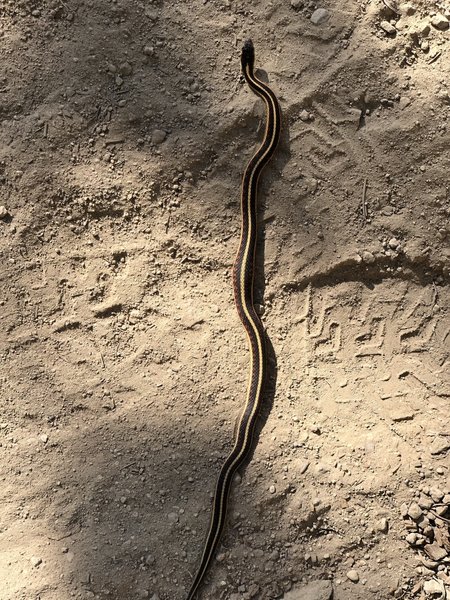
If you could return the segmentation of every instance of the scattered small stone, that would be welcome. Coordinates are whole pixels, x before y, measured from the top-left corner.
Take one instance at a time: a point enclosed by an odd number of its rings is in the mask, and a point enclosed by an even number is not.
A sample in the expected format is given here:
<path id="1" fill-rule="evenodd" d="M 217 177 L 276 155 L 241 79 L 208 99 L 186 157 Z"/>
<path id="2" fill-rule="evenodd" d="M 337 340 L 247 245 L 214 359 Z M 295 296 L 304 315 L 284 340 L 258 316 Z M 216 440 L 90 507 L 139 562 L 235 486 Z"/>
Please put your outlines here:
<path id="1" fill-rule="evenodd" d="M 306 122 L 310 120 L 310 116 L 308 111 L 304 109 L 304 111 L 303 109 L 299 115 L 300 120 Z"/>
<path id="2" fill-rule="evenodd" d="M 397 31 L 395 27 L 388 21 L 383 21 L 380 23 L 380 27 L 389 35 L 395 35 Z"/>
<path id="3" fill-rule="evenodd" d="M 33 556 L 30 559 L 30 563 L 31 563 L 33 567 L 38 567 L 42 562 L 42 558 Z"/>
<path id="4" fill-rule="evenodd" d="M 421 495 L 418 500 L 418 504 L 421 509 L 428 510 L 432 508 L 433 504 L 432 500 L 428 497 L 422 494 Z"/>
<path id="5" fill-rule="evenodd" d="M 330 14 L 328 10 L 323 8 L 317 8 L 312 14 L 310 18 L 311 22 L 315 25 L 320 25 L 329 20 Z"/>
<path id="6" fill-rule="evenodd" d="M 120 64 L 118 69 L 121 76 L 128 76 L 132 74 L 133 70 L 132 65 L 128 62 L 124 62 Z"/>
<path id="7" fill-rule="evenodd" d="M 272 484 L 269 488 L 269 492 L 272 494 L 274 494 L 276 491 L 276 487 L 273 485 Z"/>
<path id="8" fill-rule="evenodd" d="M 166 138 L 167 134 L 164 130 L 154 129 L 152 133 L 152 142 L 153 144 L 158 145 L 162 143 Z"/>
<path id="9" fill-rule="evenodd" d="M 387 533 L 389 528 L 389 523 L 387 519 L 388 518 L 382 517 L 375 525 L 375 529 L 383 533 Z"/>
<path id="10" fill-rule="evenodd" d="M 300 466 L 299 470 L 300 474 L 304 474 L 307 470 L 310 464 L 310 462 L 308 461 L 303 461 L 300 465 Z"/>
<path id="11" fill-rule="evenodd" d="M 0 219 L 7 219 L 10 217 L 10 213 L 8 211 L 5 206 L 1 205 L 0 208 Z"/>
<path id="12" fill-rule="evenodd" d="M 444 494 L 440 489 L 433 487 L 429 489 L 429 495 L 432 499 L 432 500 L 437 503 L 439 502 L 443 499 L 444 495 Z"/>
<path id="13" fill-rule="evenodd" d="M 302 0 L 291 0 L 291 7 L 295 10 L 300 10 L 304 5 L 304 1 Z"/>
<path id="14" fill-rule="evenodd" d="M 449 20 L 441 13 L 437 13 L 436 15 L 432 17 L 431 22 L 432 26 L 441 31 L 447 30 L 449 27 Z"/>
<path id="15" fill-rule="evenodd" d="M 155 54 L 155 50 L 153 46 L 146 45 L 143 50 L 143 53 L 147 56 L 152 56 Z"/>
<path id="16" fill-rule="evenodd" d="M 447 551 L 436 543 L 432 543 L 434 544 L 428 544 L 424 546 L 424 550 L 429 557 L 434 561 L 439 561 L 446 557 L 447 555 Z"/>
<path id="17" fill-rule="evenodd" d="M 439 581 L 434 578 L 428 580 L 423 583 L 423 590 L 427 596 L 433 597 L 437 597 L 437 593 L 441 599 L 446 597 L 446 592 L 445 587 L 443 581 Z"/>
<path id="18" fill-rule="evenodd" d="M 331 582 L 327 580 L 315 580 L 317 581 L 312 581 L 302 587 L 293 589 L 283 595 L 283 600 L 331 600 L 333 596 L 333 587 Z"/>
<path id="19" fill-rule="evenodd" d="M 412 545 L 416 545 L 415 544 L 417 540 L 417 534 L 413 532 L 406 535 L 405 540 L 406 540 L 408 544 Z"/>
<path id="20" fill-rule="evenodd" d="M 400 513 L 403 518 L 406 518 L 408 515 L 408 506 L 406 503 L 402 503 L 400 507 Z"/>
<path id="21" fill-rule="evenodd" d="M 391 238 L 388 243 L 388 246 L 392 249 L 397 249 L 400 244 L 400 242 L 399 240 L 395 238 Z"/>
<path id="22" fill-rule="evenodd" d="M 39 438 L 44 444 L 48 442 L 48 438 L 49 439 L 47 434 L 41 434 L 39 437 Z"/>
<path id="23" fill-rule="evenodd" d="M 353 570 L 348 571 L 346 575 L 348 579 L 354 583 L 358 583 L 360 578 L 359 575 L 359 574 L 356 570 L 352 569 Z"/>
<path id="24" fill-rule="evenodd" d="M 365 250 L 361 253 L 361 257 L 364 263 L 369 264 L 373 264 L 375 261 L 376 260 L 374 255 L 370 252 L 366 250 Z"/>
<path id="25" fill-rule="evenodd" d="M 179 518 L 177 513 L 173 512 L 172 512 L 168 514 L 168 518 L 169 522 L 174 523 L 178 522 Z"/>
<path id="26" fill-rule="evenodd" d="M 401 14 L 404 15 L 410 16 L 416 13 L 416 7 L 409 3 L 404 3 L 400 5 L 399 9 Z"/>
<path id="27" fill-rule="evenodd" d="M 432 443 L 430 447 L 430 454 L 435 455 L 443 453 L 450 449 L 450 438 L 437 437 Z"/>
<path id="28" fill-rule="evenodd" d="M 419 505 L 415 502 L 412 502 L 408 509 L 408 514 L 412 519 L 416 521 L 422 517 L 423 513 L 423 512 Z"/>

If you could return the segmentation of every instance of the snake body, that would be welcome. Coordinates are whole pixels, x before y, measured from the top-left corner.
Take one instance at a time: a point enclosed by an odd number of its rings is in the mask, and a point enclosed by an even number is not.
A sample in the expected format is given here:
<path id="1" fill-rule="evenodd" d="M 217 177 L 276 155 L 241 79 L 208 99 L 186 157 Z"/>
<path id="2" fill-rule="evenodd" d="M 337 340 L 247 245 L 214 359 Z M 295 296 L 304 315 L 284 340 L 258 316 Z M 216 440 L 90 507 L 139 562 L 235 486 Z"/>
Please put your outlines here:
<path id="1" fill-rule="evenodd" d="M 242 220 L 240 241 L 233 271 L 233 282 L 235 302 L 238 314 L 247 333 L 250 352 L 250 374 L 245 405 L 236 429 L 234 445 L 223 465 L 218 477 L 213 502 L 211 521 L 199 567 L 186 600 L 193 600 L 209 566 L 220 539 L 225 524 L 228 498 L 234 474 L 246 457 L 252 445 L 252 438 L 262 397 L 266 365 L 264 330 L 253 304 L 254 268 L 257 237 L 257 190 L 259 177 L 263 168 L 272 156 L 279 139 L 281 119 L 280 108 L 276 97 L 271 89 L 254 75 L 254 45 L 249 39 L 243 46 L 241 60 L 244 78 L 254 93 L 264 101 L 266 108 L 266 125 L 264 138 L 260 146 L 247 165 L 243 176 L 241 192 L 241 210 Z"/>

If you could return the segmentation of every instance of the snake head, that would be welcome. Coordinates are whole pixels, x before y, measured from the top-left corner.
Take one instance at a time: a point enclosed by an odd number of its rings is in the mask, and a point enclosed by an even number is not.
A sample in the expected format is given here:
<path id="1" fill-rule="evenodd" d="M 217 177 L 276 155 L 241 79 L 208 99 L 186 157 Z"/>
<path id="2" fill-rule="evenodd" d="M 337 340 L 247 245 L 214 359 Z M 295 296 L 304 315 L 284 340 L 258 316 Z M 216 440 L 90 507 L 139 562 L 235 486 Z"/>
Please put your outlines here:
<path id="1" fill-rule="evenodd" d="M 242 50 L 241 60 L 243 72 L 248 65 L 251 71 L 253 70 L 254 62 L 255 55 L 253 42 L 249 39 L 244 42 Z"/>

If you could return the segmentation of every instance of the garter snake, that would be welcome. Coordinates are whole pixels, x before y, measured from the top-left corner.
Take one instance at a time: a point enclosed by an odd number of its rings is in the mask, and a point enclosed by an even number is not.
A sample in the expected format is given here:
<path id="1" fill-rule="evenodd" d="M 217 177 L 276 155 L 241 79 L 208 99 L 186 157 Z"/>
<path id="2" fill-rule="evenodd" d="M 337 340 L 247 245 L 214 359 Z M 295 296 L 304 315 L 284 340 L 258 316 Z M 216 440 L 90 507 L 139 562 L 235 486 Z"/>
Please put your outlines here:
<path id="1" fill-rule="evenodd" d="M 262 397 L 265 374 L 265 336 L 262 324 L 255 310 L 253 302 L 255 252 L 257 237 L 257 190 L 260 173 L 273 154 L 279 138 L 281 121 L 280 108 L 276 97 L 271 89 L 254 75 L 254 45 L 249 39 L 243 46 L 241 59 L 243 75 L 251 90 L 265 102 L 266 110 L 266 127 L 263 141 L 249 162 L 244 172 L 241 190 L 241 212 L 242 220 L 240 241 L 233 269 L 233 283 L 235 302 L 238 314 L 247 333 L 250 353 L 250 373 L 245 405 L 236 429 L 234 445 L 219 474 L 214 495 L 210 526 L 199 567 L 186 600 L 193 600 L 210 564 L 220 539 L 225 524 L 228 498 L 234 474 L 247 455 L 252 445 L 252 437 Z"/>

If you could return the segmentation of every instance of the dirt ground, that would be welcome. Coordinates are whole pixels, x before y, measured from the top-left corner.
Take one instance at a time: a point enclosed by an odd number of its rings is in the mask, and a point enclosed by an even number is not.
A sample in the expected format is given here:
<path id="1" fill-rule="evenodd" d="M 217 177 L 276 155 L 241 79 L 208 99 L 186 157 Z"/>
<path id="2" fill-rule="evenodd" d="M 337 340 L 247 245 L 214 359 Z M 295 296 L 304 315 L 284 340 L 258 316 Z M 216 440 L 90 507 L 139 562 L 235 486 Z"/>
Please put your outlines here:
<path id="1" fill-rule="evenodd" d="M 234 425 L 244 401 L 249 362 L 246 337 L 233 304 L 231 271 L 239 236 L 239 188 L 243 168 L 263 135 L 264 108 L 240 76 L 240 48 L 247 36 L 255 42 L 258 76 L 268 81 L 280 99 L 284 121 L 281 142 L 260 186 L 261 221 L 256 294 L 270 342 L 270 377 L 253 457 L 235 483 L 226 531 L 199 598 L 203 599 L 364 600 L 450 598 L 450 516 L 449 341 L 450 3 L 420 0 L 404 4 L 390 0 L 324 0 L 320 3 L 298 0 L 0 0 L 0 318 L 0 477 L 0 600 L 183 600 L 200 559 L 216 477 L 231 444 Z"/>

